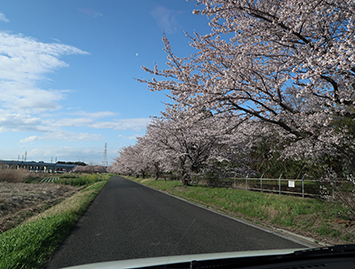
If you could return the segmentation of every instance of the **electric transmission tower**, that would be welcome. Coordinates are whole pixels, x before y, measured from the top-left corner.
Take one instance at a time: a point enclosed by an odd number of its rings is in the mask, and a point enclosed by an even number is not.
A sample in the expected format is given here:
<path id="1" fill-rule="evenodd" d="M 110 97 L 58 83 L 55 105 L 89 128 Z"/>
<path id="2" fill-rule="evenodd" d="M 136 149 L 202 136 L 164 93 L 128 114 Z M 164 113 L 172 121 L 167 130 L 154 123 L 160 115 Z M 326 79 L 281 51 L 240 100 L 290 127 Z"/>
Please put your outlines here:
<path id="1" fill-rule="evenodd" d="M 105 146 L 103 158 L 103 163 L 102 161 L 103 165 L 103 166 L 107 167 L 108 166 L 107 153 L 107 143 L 106 141 Z"/>

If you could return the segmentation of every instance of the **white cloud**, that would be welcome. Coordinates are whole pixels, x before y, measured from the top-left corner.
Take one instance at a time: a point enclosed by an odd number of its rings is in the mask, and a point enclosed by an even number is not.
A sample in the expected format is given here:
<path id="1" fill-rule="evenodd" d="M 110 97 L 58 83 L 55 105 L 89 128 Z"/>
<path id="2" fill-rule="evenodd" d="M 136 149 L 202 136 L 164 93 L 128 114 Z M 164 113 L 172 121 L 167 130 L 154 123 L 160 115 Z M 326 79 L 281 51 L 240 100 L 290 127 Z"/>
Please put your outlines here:
<path id="1" fill-rule="evenodd" d="M 79 54 L 84 55 L 88 53 L 72 46 L 56 43 L 42 43 L 33 38 L 24 36 L 20 34 L 12 34 L 4 32 L 0 32 L 0 95 L 1 105 L 9 110 L 16 111 L 23 110 L 29 113 L 36 113 L 60 108 L 58 101 L 65 99 L 65 91 L 41 89 L 36 86 L 37 81 L 48 79 L 44 75 L 59 68 L 69 66 L 65 62 L 59 59 L 62 55 Z"/>
<path id="2" fill-rule="evenodd" d="M 124 119 L 116 120 L 108 122 L 96 122 L 88 125 L 89 127 L 96 128 L 109 128 L 117 130 L 136 130 L 136 131 L 145 129 L 148 123 L 149 124 L 151 120 L 150 118 L 137 118 L 135 119 Z"/>
<path id="3" fill-rule="evenodd" d="M 4 110 L 0 109 L 0 132 L 27 132 L 25 131 L 34 132 L 46 132 L 51 130 L 51 128 L 50 127 L 45 125 L 40 118 L 31 116 L 29 115 L 17 113 L 10 113 Z"/>
<path id="4" fill-rule="evenodd" d="M 61 106 L 57 102 L 61 100 L 65 99 L 67 91 L 51 90 L 45 90 L 34 87 L 32 84 L 10 81 L 0 81 L 0 103 L 3 107 L 8 109 L 10 111 L 20 111 L 24 113 L 42 113 L 45 111 L 51 111 L 59 109 Z"/>
<path id="5" fill-rule="evenodd" d="M 9 21 L 6 17 L 1 11 L 0 13 L 0 21 L 8 23 Z"/>
<path id="6" fill-rule="evenodd" d="M 115 119 L 117 120 L 99 122 L 92 118 L 90 118 L 91 114 L 96 114 L 94 113 L 87 113 L 89 117 L 73 118 L 64 118 L 52 123 L 51 122 L 51 126 L 56 127 L 76 127 L 83 126 L 91 128 L 100 129 L 128 130 L 133 130 L 138 131 L 142 130 L 146 128 L 147 124 L 149 124 L 151 120 L 150 118 L 146 118 L 124 119 Z M 97 113 L 100 114 L 100 112 Z"/>
<path id="7" fill-rule="evenodd" d="M 140 134 L 136 134 L 131 136 L 126 137 L 128 136 L 119 135 L 116 137 L 122 138 L 128 140 L 133 140 L 139 138 L 137 137 L 141 137 L 144 136 Z"/>
<path id="8" fill-rule="evenodd" d="M 56 141 L 60 140 L 65 141 L 93 141 L 102 140 L 102 138 L 100 134 L 80 133 L 64 131 L 65 130 L 60 130 L 53 132 L 45 134 L 47 135 L 41 136 L 36 136 L 38 135 L 28 137 L 24 139 L 20 140 L 20 143 L 27 143 L 35 141 Z"/>
<path id="9" fill-rule="evenodd" d="M 20 140 L 20 143 L 26 143 L 38 140 L 41 140 L 41 137 L 39 136 L 32 136 L 28 137 L 24 139 Z"/>
<path id="10" fill-rule="evenodd" d="M 28 80 L 32 80 L 43 79 L 43 74 L 50 72 L 58 68 L 68 66 L 64 61 L 59 60 L 59 57 L 63 55 L 80 54 L 88 54 L 88 53 L 72 46 L 58 43 L 42 43 L 33 38 L 24 36 L 20 34 L 17 35 L 4 32 L 0 32 L 0 70 L 2 71 L 0 74 L 0 79 L 13 80 L 17 81 L 25 79 Z"/>
<path id="11" fill-rule="evenodd" d="M 146 125 L 150 122 L 150 118 L 124 119 L 101 122 L 96 121 L 97 119 L 88 117 L 72 118 L 63 118 L 56 120 L 52 119 L 48 119 L 32 116 L 29 114 L 9 112 L 0 108 L 0 132 L 33 132 L 46 134 L 43 136 L 30 136 L 22 140 L 21 143 L 44 140 L 61 140 L 76 141 L 83 140 L 87 141 L 96 140 L 101 140 L 101 136 L 90 134 L 64 131 L 60 128 L 67 127 L 85 127 L 97 129 L 131 130 L 140 131 L 146 128 Z M 103 116 L 105 115 L 109 116 L 114 115 L 114 113 L 108 112 L 86 113 L 82 111 L 77 114 L 86 115 L 94 117 L 99 115 Z M 51 115 L 47 115 L 49 118 Z"/>
<path id="12" fill-rule="evenodd" d="M 123 119 L 116 119 L 111 121 L 107 121 L 99 122 L 96 118 L 111 116 L 115 115 L 115 113 L 106 111 L 94 113 L 87 113 L 82 111 L 77 113 L 70 113 L 76 115 L 83 115 L 87 117 L 73 118 L 63 118 L 56 121 L 52 121 L 48 124 L 53 127 L 59 128 L 64 127 L 80 127 L 80 126 L 98 129 L 103 129 L 126 130 L 133 130 L 138 131 L 142 130 L 146 128 L 147 124 L 149 124 L 151 120 L 150 118 L 145 118 Z"/>

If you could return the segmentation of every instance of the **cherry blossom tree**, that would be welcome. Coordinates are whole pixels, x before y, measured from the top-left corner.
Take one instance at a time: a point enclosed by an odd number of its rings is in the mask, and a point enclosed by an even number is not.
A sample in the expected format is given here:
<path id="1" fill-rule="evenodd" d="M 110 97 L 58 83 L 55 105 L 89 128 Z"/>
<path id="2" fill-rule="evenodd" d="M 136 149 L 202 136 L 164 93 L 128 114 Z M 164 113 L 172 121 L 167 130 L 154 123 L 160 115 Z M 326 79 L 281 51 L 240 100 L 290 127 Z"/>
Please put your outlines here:
<path id="1" fill-rule="evenodd" d="M 77 173 L 81 173 L 86 172 L 86 170 L 85 166 L 79 165 L 75 167 L 74 167 L 72 171 L 73 172 Z"/>
<path id="2" fill-rule="evenodd" d="M 165 151 L 161 148 L 155 139 L 151 136 L 155 132 L 150 130 L 152 126 L 148 126 L 148 134 L 142 137 L 138 137 L 137 142 L 140 146 L 148 166 L 149 166 L 149 173 L 154 174 L 155 180 L 159 179 L 164 172 L 170 172 L 175 169 L 171 166 L 171 162 Z"/>
<path id="3" fill-rule="evenodd" d="M 191 174 L 200 172 L 212 158 L 221 158 L 223 154 L 219 154 L 222 152 L 226 153 L 223 149 L 227 144 L 222 142 L 226 135 L 230 134 L 240 123 L 236 117 L 229 119 L 225 117 L 215 116 L 208 111 L 201 109 L 197 112 L 185 109 L 182 109 L 177 106 L 168 106 L 160 118 L 155 118 L 147 127 L 146 135 L 139 140 L 147 145 L 151 145 L 155 155 L 149 154 L 152 160 L 154 155 L 160 166 L 164 167 L 166 171 L 170 169 L 179 171 L 184 184 L 188 184 L 191 178 Z"/>
<path id="4" fill-rule="evenodd" d="M 144 179 L 149 168 L 148 159 L 141 145 L 137 143 L 133 146 L 130 146 L 124 147 L 119 150 L 119 154 L 120 156 L 116 159 L 116 163 L 114 164 L 119 164 L 118 168 L 120 168 L 120 173 L 127 174 L 136 175 L 137 177 L 140 173 Z"/>
<path id="5" fill-rule="evenodd" d="M 337 132 L 332 124 L 335 119 L 355 119 L 354 107 L 355 71 L 355 2 L 351 0 L 254 0 L 197 0 L 198 5 L 205 8 L 194 12 L 209 17 L 212 33 L 205 35 L 196 34 L 189 36 L 191 45 L 197 52 L 189 57 L 179 57 L 174 54 L 167 38 L 163 37 L 168 60 L 166 69 L 159 69 L 157 65 L 152 69 L 145 67 L 143 69 L 155 76 L 150 80 L 139 80 L 148 84 L 149 89 L 156 91 L 166 90 L 170 91 L 169 97 L 178 104 L 198 110 L 202 108 L 221 115 L 256 120 L 273 126 L 272 130 L 289 142 L 282 154 L 300 158 L 318 158 L 327 154 L 333 154 L 344 157 L 349 169 L 355 166 L 351 159 L 343 156 L 354 155 L 354 139 L 348 139 L 347 125 L 342 132 Z"/>
<path id="6" fill-rule="evenodd" d="M 133 173 L 125 164 L 123 158 L 119 158 L 119 157 L 114 160 L 114 161 L 108 168 L 108 172 L 111 173 L 126 175 L 129 175 Z"/>

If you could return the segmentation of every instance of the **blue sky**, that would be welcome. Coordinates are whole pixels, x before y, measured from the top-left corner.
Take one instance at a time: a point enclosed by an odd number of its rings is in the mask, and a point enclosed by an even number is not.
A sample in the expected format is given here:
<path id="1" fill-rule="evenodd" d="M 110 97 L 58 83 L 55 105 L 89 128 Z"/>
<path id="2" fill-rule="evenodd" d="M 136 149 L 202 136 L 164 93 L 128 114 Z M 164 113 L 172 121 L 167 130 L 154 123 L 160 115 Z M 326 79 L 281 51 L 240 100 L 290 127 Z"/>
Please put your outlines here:
<path id="1" fill-rule="evenodd" d="M 208 22 L 205 17 L 191 14 L 196 7 L 196 1 L 174 0 L 85 0 L 80 1 L 72 0 L 49 1 L 37 0 L 3 0 L 0 4 L 0 159 L 16 160 L 27 152 L 27 160 L 40 161 L 83 161 L 87 163 L 102 164 L 105 144 L 107 142 L 107 152 L 109 164 L 117 155 L 117 151 L 122 147 L 135 143 L 135 137 L 143 135 L 150 116 L 158 115 L 165 107 L 164 103 L 170 101 L 164 96 L 169 92 L 149 92 L 145 85 L 137 82 L 136 78 L 147 78 L 151 77 L 142 70 L 140 66 L 154 67 L 154 61 L 163 68 L 167 59 L 163 49 L 162 37 L 165 32 L 176 55 L 187 56 L 194 52 L 188 44 L 189 40 L 185 37 L 184 30 L 193 35 L 194 30 L 202 34 L 209 32 Z"/>

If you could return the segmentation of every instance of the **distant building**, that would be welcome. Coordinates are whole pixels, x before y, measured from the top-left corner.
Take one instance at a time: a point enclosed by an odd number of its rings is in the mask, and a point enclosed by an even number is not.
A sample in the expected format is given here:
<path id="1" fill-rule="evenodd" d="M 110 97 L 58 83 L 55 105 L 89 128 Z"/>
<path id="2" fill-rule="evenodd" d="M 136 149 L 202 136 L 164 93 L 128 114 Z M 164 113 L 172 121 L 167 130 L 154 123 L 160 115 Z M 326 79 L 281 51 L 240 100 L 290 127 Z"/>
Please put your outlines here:
<path id="1" fill-rule="evenodd" d="M 77 164 L 73 164 L 53 163 L 37 162 L 31 161 L 33 162 L 27 161 L 12 161 L 0 160 L 0 164 L 6 165 L 7 167 L 17 169 L 23 168 L 24 169 L 35 172 L 52 173 L 63 173 L 70 172 L 73 168 L 77 166 Z"/>

